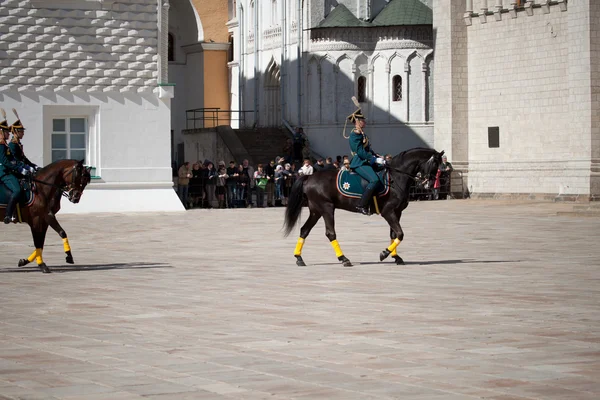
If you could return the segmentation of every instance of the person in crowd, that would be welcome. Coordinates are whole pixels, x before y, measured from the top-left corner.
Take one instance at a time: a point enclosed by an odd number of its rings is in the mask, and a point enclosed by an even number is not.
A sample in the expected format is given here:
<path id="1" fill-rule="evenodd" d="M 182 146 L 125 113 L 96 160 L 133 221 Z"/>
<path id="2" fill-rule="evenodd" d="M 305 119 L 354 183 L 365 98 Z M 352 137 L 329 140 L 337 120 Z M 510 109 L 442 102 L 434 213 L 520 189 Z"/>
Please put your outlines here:
<path id="1" fill-rule="evenodd" d="M 237 197 L 236 199 L 241 202 L 244 202 L 245 205 L 247 205 L 247 193 L 249 188 L 250 178 L 247 172 L 247 169 L 244 169 L 243 163 L 238 166 L 237 177 L 237 187 L 236 191 Z"/>
<path id="2" fill-rule="evenodd" d="M 274 204 L 275 184 L 274 178 L 275 172 L 275 164 L 276 166 L 275 160 L 271 160 L 269 164 L 265 168 L 265 173 L 268 180 L 265 191 L 266 191 L 267 206 L 271 208 Z"/>
<path id="3" fill-rule="evenodd" d="M 312 166 L 311 163 L 310 159 L 305 159 L 303 165 L 298 172 L 299 175 L 312 175 L 314 171 Z"/>
<path id="4" fill-rule="evenodd" d="M 282 205 L 285 206 L 287 205 L 287 200 L 291 191 L 291 187 L 294 181 L 294 176 L 291 167 L 291 163 L 285 163 L 282 173 L 284 179 L 282 197 Z"/>
<path id="5" fill-rule="evenodd" d="M 187 209 L 189 205 L 188 203 L 189 189 L 189 182 L 192 175 L 189 162 L 185 161 L 181 166 L 178 171 L 178 195 L 183 205 Z"/>
<path id="6" fill-rule="evenodd" d="M 255 188 L 255 184 L 254 179 L 251 178 L 254 176 L 255 169 L 249 164 L 249 160 L 245 159 L 244 159 L 242 164 L 245 172 L 248 176 L 249 181 L 248 190 L 246 191 L 246 195 L 247 205 L 251 207 L 252 205 L 253 207 L 253 192 Z"/>
<path id="7" fill-rule="evenodd" d="M 280 165 L 277 165 L 276 169 L 275 170 L 275 187 L 276 185 L 275 197 L 276 201 L 281 202 L 283 195 L 284 180 L 283 171 L 284 168 Z"/>
<path id="8" fill-rule="evenodd" d="M 300 162 L 303 158 L 303 150 L 305 146 L 306 138 L 302 127 L 297 127 L 293 136 L 293 162 Z"/>
<path id="9" fill-rule="evenodd" d="M 293 139 L 287 139 L 285 145 L 283 149 L 284 158 L 286 163 L 290 163 L 293 162 L 294 154 L 294 150 Z"/>
<path id="10" fill-rule="evenodd" d="M 380 182 L 378 177 L 374 170 L 373 166 L 377 165 L 381 166 L 385 165 L 385 159 L 371 149 L 370 143 L 368 138 L 364 131 L 366 122 L 361 110 L 359 109 L 347 118 L 356 125 L 350 135 L 349 140 L 353 156 L 350 167 L 364 179 L 369 182 L 362 195 L 357 211 L 365 215 L 370 215 L 369 205 L 374 192 Z"/>
<path id="11" fill-rule="evenodd" d="M 216 194 L 218 202 L 218 208 L 226 208 L 225 196 L 227 191 L 226 186 L 226 182 L 228 177 L 227 173 L 227 169 L 224 161 L 219 161 L 218 165 L 216 181 Z"/>
<path id="12" fill-rule="evenodd" d="M 262 164 L 258 164 L 255 172 L 254 173 L 255 186 L 256 190 L 257 207 L 261 208 L 265 206 L 264 202 L 265 196 L 265 191 L 266 185 L 262 185 L 261 180 L 267 179 L 267 177 Z"/>
<path id="13" fill-rule="evenodd" d="M 346 171 L 350 171 L 350 160 L 348 158 L 344 158 L 342 168 L 341 166 L 341 170 Z"/>
<path id="14" fill-rule="evenodd" d="M 450 190 L 451 192 L 451 176 L 453 169 L 452 164 L 447 160 L 447 156 L 443 154 L 442 158 L 442 162 L 439 167 L 440 173 L 440 199 L 446 199 L 451 195 Z"/>
<path id="15" fill-rule="evenodd" d="M 334 161 L 333 164 L 335 170 L 339 171 L 340 169 L 340 165 L 338 161 Z"/>
<path id="16" fill-rule="evenodd" d="M 208 161 L 206 164 L 206 173 L 205 190 L 206 208 L 213 208 L 215 204 L 215 196 L 216 188 L 217 172 L 212 162 Z"/>
<path id="17" fill-rule="evenodd" d="M 324 160 L 321 158 L 319 158 L 316 163 L 313 167 L 313 171 L 316 172 L 318 172 L 324 170 L 325 168 Z"/>
<path id="18" fill-rule="evenodd" d="M 204 190 L 202 186 L 202 165 L 199 161 L 193 164 L 192 171 L 192 175 L 189 182 L 189 190 L 190 202 L 192 207 L 201 205 L 203 197 Z"/>
<path id="19" fill-rule="evenodd" d="M 333 164 L 332 158 L 331 157 L 327 157 L 324 165 L 323 170 L 333 170 L 337 169 Z"/>
<path id="20" fill-rule="evenodd" d="M 233 202 L 236 197 L 237 178 L 237 174 L 238 174 L 235 161 L 230 161 L 229 166 L 226 171 L 227 177 L 226 181 L 227 193 L 227 204 L 229 208 L 233 208 Z"/>

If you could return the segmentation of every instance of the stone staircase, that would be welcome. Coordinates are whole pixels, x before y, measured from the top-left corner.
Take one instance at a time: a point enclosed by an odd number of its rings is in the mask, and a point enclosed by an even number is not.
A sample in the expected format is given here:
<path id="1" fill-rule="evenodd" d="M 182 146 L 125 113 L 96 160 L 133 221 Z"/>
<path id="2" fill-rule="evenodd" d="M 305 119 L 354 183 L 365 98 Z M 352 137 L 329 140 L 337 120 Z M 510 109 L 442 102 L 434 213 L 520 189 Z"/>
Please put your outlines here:
<path id="1" fill-rule="evenodd" d="M 264 164 L 268 164 L 270 160 L 274 160 L 276 156 L 283 156 L 286 142 L 290 137 L 281 129 L 277 128 L 259 128 L 255 129 L 245 129 L 235 130 L 237 137 L 251 158 L 250 163 L 255 166 L 260 163 Z"/>
<path id="2" fill-rule="evenodd" d="M 559 212 L 558 211 L 557 215 L 573 216 L 588 217 L 600 217 L 600 201 L 594 201 L 586 204 L 578 204 L 573 206 L 573 211 Z"/>

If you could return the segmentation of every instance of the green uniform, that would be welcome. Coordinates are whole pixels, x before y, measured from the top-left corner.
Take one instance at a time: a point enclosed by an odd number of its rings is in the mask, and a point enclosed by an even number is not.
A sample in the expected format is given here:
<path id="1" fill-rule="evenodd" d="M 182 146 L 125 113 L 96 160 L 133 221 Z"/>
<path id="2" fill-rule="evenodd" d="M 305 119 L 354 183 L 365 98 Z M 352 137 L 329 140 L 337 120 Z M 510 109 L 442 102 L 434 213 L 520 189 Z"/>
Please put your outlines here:
<path id="1" fill-rule="evenodd" d="M 16 161 L 8 145 L 0 142 L 0 180 L 4 186 L 5 186 L 19 198 L 21 191 L 19 183 L 14 173 L 20 173 L 24 166 L 23 163 Z"/>
<path id="2" fill-rule="evenodd" d="M 356 134 L 354 130 L 350 136 L 349 141 L 353 157 L 350 164 L 350 168 L 360 175 L 363 179 L 367 180 L 369 184 L 366 189 L 368 191 L 374 189 L 379 181 L 379 179 L 372 166 L 377 156 L 371 149 L 369 140 L 366 134 Z"/>
<path id="3" fill-rule="evenodd" d="M 13 138 L 13 139 L 8 145 L 15 159 L 16 160 L 21 162 L 25 165 L 30 166 L 37 169 L 38 167 L 27 158 L 24 154 L 23 147 L 20 141 L 16 141 L 16 138 Z"/>

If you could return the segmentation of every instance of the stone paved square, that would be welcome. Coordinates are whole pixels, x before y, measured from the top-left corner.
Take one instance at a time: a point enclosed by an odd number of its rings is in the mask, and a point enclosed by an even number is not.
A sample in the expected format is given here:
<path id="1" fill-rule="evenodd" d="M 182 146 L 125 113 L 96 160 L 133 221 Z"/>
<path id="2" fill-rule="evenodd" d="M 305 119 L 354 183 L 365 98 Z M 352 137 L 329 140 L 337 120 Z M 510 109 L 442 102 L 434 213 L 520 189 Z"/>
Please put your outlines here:
<path id="1" fill-rule="evenodd" d="M 339 244 L 356 266 L 344 269 L 337 261 L 320 221 L 306 241 L 303 255 L 308 267 L 296 267 L 293 255 L 298 229 L 288 239 L 282 236 L 283 209 L 192 210 L 184 213 L 116 215 L 58 215 L 69 236 L 76 265 L 65 264 L 61 239 L 51 230 L 47 236 L 44 259 L 54 273 L 42 274 L 35 266 L 15 267 L 19 258 L 27 257 L 33 249 L 28 226 L 2 226 L 0 257 L 0 399 L 179 399 L 415 399 L 451 400 L 456 399 L 600 399 L 600 219 L 556 214 L 573 208 L 572 204 L 457 200 L 411 203 L 401 220 L 406 236 L 399 249 L 407 264 L 397 267 L 392 261 L 378 262 L 378 253 L 389 244 L 387 224 L 379 216 L 366 217 L 339 211 L 336 219 Z"/>

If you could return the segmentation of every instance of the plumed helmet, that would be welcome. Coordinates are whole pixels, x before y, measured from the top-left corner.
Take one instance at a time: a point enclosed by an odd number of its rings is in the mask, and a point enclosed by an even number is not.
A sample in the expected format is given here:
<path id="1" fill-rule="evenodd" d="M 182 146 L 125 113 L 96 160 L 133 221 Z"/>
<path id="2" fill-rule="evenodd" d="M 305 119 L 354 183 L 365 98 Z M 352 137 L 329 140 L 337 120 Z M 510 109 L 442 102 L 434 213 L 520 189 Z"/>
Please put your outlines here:
<path id="1" fill-rule="evenodd" d="M 8 126 L 8 122 L 6 119 L 0 122 L 0 129 L 6 130 L 10 130 L 10 127 Z"/>
<path id="2" fill-rule="evenodd" d="M 21 123 L 20 119 L 19 119 L 10 126 L 10 128 L 11 132 L 15 132 L 18 129 L 24 129 L 22 122 Z"/>
<path id="3" fill-rule="evenodd" d="M 360 108 L 355 111 L 355 112 L 348 116 L 348 120 L 353 123 L 357 121 L 358 120 L 364 120 L 365 118 L 363 114 L 362 115 L 362 111 Z"/>

